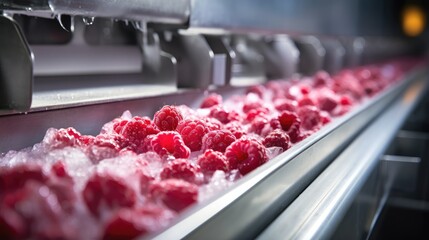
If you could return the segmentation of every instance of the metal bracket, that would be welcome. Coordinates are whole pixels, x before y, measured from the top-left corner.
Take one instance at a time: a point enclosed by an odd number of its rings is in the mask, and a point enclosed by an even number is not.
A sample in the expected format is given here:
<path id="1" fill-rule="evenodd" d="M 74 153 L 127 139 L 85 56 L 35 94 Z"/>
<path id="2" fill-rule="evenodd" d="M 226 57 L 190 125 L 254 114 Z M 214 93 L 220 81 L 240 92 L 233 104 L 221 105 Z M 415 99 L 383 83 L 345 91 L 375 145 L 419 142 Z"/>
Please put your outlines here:
<path id="1" fill-rule="evenodd" d="M 321 43 L 325 50 L 326 51 L 324 63 L 324 70 L 325 70 L 331 74 L 333 74 L 341 70 L 343 67 L 345 63 L 345 59 L 346 51 L 344 47 L 341 43 L 341 42 L 335 39 L 331 38 L 327 39 L 321 39 Z"/>
<path id="2" fill-rule="evenodd" d="M 313 36 L 307 36 L 303 37 L 299 37 L 295 39 L 295 43 L 300 52 L 299 72 L 305 75 L 312 75 L 323 68 L 324 60 L 326 52 L 321 43 L 320 40 Z"/>
<path id="3" fill-rule="evenodd" d="M 0 109 L 14 110 L 21 111 L 26 111 L 31 107 L 32 98 L 33 74 L 32 55 L 25 38 L 18 24 L 11 18 L 0 15 L 0 98 Z"/>

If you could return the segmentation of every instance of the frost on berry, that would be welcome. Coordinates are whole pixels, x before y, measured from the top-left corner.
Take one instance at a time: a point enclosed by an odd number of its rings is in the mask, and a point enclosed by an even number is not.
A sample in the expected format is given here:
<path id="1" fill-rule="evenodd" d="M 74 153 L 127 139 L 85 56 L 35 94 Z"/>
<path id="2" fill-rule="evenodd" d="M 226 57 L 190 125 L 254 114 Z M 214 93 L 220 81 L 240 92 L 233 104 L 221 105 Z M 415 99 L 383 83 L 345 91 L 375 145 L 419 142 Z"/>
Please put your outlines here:
<path id="1" fill-rule="evenodd" d="M 190 150 L 185 144 L 180 134 L 174 131 L 166 131 L 158 133 L 152 140 L 151 144 L 153 151 L 162 157 L 168 157 L 166 156 L 171 155 L 177 158 L 188 158 L 190 154 Z"/>
<path id="2" fill-rule="evenodd" d="M 160 174 L 160 177 L 162 180 L 174 178 L 176 179 L 180 179 L 193 183 L 198 183 L 199 179 L 198 179 L 200 171 L 199 167 L 192 164 L 187 160 L 185 159 L 174 159 L 176 160 L 168 161 L 167 163 L 162 170 Z"/>
<path id="3" fill-rule="evenodd" d="M 89 179 L 82 193 L 84 201 L 90 212 L 96 216 L 100 216 L 101 212 L 106 209 L 114 210 L 123 207 L 132 207 L 136 202 L 137 195 L 135 191 L 131 187 L 126 184 L 124 179 L 108 174 L 102 174 L 96 173 Z"/>
<path id="4" fill-rule="evenodd" d="M 196 119 L 187 119 L 180 122 L 177 128 L 177 132 L 181 135 L 184 142 L 189 148 L 192 151 L 198 151 L 201 149 L 202 141 L 203 136 L 208 132 L 208 130 L 204 122 L 200 120 Z"/>
<path id="5" fill-rule="evenodd" d="M 225 152 L 225 155 L 229 164 L 230 169 L 238 169 L 241 174 L 245 175 L 258 167 L 268 161 L 268 157 L 267 155 L 266 148 L 260 143 L 253 139 L 242 139 L 237 140 L 228 147 Z"/>
<path id="6" fill-rule="evenodd" d="M 212 93 L 203 100 L 201 104 L 201 108 L 209 108 L 214 106 L 219 105 L 222 103 L 222 96 L 218 95 L 220 94 Z"/>
<path id="7" fill-rule="evenodd" d="M 221 152 L 224 152 L 227 147 L 233 142 L 237 139 L 236 138 L 233 133 L 227 130 L 213 130 L 215 131 L 211 131 L 204 135 L 204 136 L 202 140 L 202 150 L 205 151 L 205 150 L 210 149 Z"/>
<path id="8" fill-rule="evenodd" d="M 285 132 L 279 129 L 276 129 L 266 136 L 263 141 L 264 146 L 269 147 L 281 147 L 283 150 L 284 151 L 290 148 L 290 140 L 289 135 Z"/>
<path id="9" fill-rule="evenodd" d="M 122 147 L 127 147 L 134 151 L 138 153 L 142 153 L 144 148 L 145 142 L 145 138 L 149 135 L 156 134 L 160 131 L 158 129 L 150 119 L 146 117 L 134 117 L 132 120 L 128 121 L 126 125 L 122 127 L 121 134 L 125 138 Z"/>
<path id="10" fill-rule="evenodd" d="M 220 152 L 212 150 L 213 149 L 207 149 L 203 154 L 199 156 L 197 161 L 202 171 L 206 174 L 211 174 L 216 171 L 219 170 L 226 172 L 229 170 L 229 165 L 226 159 L 225 155 Z"/>
<path id="11" fill-rule="evenodd" d="M 103 235 L 103 239 L 134 239 L 140 236 L 143 236 L 149 233 L 157 231 L 167 226 L 170 221 L 177 215 L 174 212 L 162 207 L 152 204 L 148 204 L 137 209 L 131 209 L 123 208 L 113 214 L 106 222 Z"/>
<path id="12" fill-rule="evenodd" d="M 151 185 L 149 189 L 149 193 L 152 199 L 155 201 L 163 204 L 169 208 L 177 212 L 180 212 L 191 205 L 197 202 L 198 198 L 198 189 L 197 185 L 187 182 L 183 180 L 175 179 L 168 179 L 162 181 L 156 182 Z"/>
<path id="13" fill-rule="evenodd" d="M 153 119 L 156 126 L 162 131 L 171 131 L 175 130 L 180 121 L 184 118 L 183 117 L 179 110 L 174 106 L 172 106 L 166 105 L 156 112 Z"/>

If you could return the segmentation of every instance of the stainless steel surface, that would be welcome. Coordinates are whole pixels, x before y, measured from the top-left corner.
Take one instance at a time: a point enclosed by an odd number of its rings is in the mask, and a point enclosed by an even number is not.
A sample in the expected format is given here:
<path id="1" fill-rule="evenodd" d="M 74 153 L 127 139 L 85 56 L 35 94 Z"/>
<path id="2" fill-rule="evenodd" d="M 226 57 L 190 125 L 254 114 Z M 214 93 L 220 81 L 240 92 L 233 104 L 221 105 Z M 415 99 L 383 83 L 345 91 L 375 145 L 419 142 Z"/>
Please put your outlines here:
<path id="1" fill-rule="evenodd" d="M 235 58 L 235 52 L 231 48 L 225 41 L 223 38 L 214 36 L 204 36 L 207 42 L 214 55 L 212 64 L 213 68 L 212 75 L 212 84 L 216 86 L 224 86 L 230 84 L 231 77 L 232 73 L 232 63 Z"/>
<path id="2" fill-rule="evenodd" d="M 346 53 L 345 60 L 345 66 L 348 67 L 354 67 L 358 66 L 362 64 L 362 57 L 365 46 L 366 43 L 364 38 L 360 37 L 356 38 L 347 38 L 341 39 L 341 42 L 345 48 Z"/>
<path id="3" fill-rule="evenodd" d="M 18 110 L 23 111 L 29 109 L 32 101 L 33 72 L 32 59 L 32 54 L 18 24 L 11 18 L 0 15 L 0 96 L 0 110 L 5 109 Z"/>
<path id="4" fill-rule="evenodd" d="M 9 10 L 23 14 L 44 13 L 49 12 L 51 15 L 46 15 L 52 17 L 63 14 L 75 16 L 96 17 L 104 17 L 149 22 L 154 22 L 178 24 L 183 24 L 188 20 L 190 12 L 190 0 L 115 0 L 111 1 L 95 0 L 55 0 L 33 1 L 29 0 L 19 1 L 8 0 L 0 2 L 0 9 Z"/>
<path id="5" fill-rule="evenodd" d="M 399 98 L 395 99 L 391 106 L 361 133 L 353 141 L 318 178 L 313 181 L 309 187 L 260 235 L 258 239 L 272 239 L 276 236 L 281 236 L 286 239 L 325 239 L 329 238 L 341 220 L 370 174 L 378 163 L 379 158 L 411 111 L 423 94 L 427 85 L 427 74 L 418 77 Z"/>
<path id="6" fill-rule="evenodd" d="M 315 73 L 320 70 L 322 70 L 326 55 L 326 51 L 323 47 L 319 39 L 313 36 L 305 36 L 301 37 L 298 37 L 294 39 L 296 46 L 300 53 L 299 65 L 298 69 L 299 73 L 306 75 L 311 75 Z"/>
<path id="7" fill-rule="evenodd" d="M 328 38 L 326 39 L 321 39 L 321 43 L 323 47 L 325 50 L 325 55 L 323 67 L 324 70 L 331 74 L 334 74 L 343 69 L 345 65 L 345 61 L 346 51 L 342 44 L 339 40 L 332 38 Z"/>
<path id="8" fill-rule="evenodd" d="M 157 239 L 177 239 L 181 238 L 194 239 L 246 239 L 253 238 L 258 234 L 287 206 L 294 200 L 350 141 L 354 136 L 398 96 L 412 81 L 421 80 L 421 71 L 419 75 L 410 76 L 408 80 L 361 106 L 351 114 L 339 119 L 333 123 L 320 130 L 320 131 L 259 168 L 235 184 L 235 186 L 224 194 L 206 204 L 200 205 L 189 211 L 170 228 L 153 237 Z M 270 235 L 274 237 L 283 235 Z"/>
<path id="9" fill-rule="evenodd" d="M 406 156 L 384 155 L 381 160 L 382 160 L 387 172 L 386 174 L 394 177 L 394 181 L 392 184 L 392 189 L 402 191 L 414 193 L 417 189 L 418 175 L 421 159 L 418 157 Z"/>

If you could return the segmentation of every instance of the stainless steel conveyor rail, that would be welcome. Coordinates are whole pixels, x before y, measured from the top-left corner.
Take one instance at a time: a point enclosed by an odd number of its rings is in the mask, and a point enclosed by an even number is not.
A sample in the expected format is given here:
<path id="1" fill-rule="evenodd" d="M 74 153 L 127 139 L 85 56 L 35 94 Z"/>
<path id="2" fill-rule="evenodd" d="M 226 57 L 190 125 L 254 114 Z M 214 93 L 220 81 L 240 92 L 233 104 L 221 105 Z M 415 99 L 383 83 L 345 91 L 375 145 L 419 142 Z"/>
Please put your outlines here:
<path id="1" fill-rule="evenodd" d="M 207 203 L 203 203 L 189 210 L 169 228 L 147 238 L 162 239 L 252 239 L 259 235 L 267 226 L 313 182 L 316 178 L 348 145 L 365 128 L 379 115 L 398 99 L 402 99 L 412 93 L 418 96 L 427 76 L 427 70 L 421 69 L 407 76 L 404 81 L 363 104 L 350 113 L 336 120 L 311 136 L 246 176 L 225 192 Z M 411 99 L 410 105 L 415 100 Z M 401 109 L 407 107 L 402 105 Z M 271 237 L 276 235 L 267 235 Z"/>
<path id="2" fill-rule="evenodd" d="M 258 239 L 277 239 L 280 235 L 282 239 L 329 239 L 344 216 L 364 184 L 379 162 L 382 155 L 408 116 L 424 94 L 428 84 L 427 76 L 421 76 L 418 80 L 411 84 L 401 96 L 393 101 L 389 108 L 362 132 L 353 141 L 306 189 L 290 204 L 288 208 L 259 235 Z"/>

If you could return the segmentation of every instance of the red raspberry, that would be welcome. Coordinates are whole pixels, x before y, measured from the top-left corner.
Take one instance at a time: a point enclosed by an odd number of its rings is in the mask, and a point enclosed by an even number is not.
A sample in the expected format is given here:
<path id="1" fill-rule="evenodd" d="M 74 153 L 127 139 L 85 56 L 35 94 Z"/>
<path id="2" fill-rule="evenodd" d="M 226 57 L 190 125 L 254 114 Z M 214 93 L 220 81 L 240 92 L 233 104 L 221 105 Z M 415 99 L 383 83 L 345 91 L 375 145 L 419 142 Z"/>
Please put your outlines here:
<path id="1" fill-rule="evenodd" d="M 220 170 L 226 172 L 229 170 L 228 162 L 226 161 L 226 157 L 221 152 L 215 151 L 211 149 L 207 149 L 203 154 L 199 156 L 197 161 L 202 171 L 206 174 L 210 174 L 217 170 Z"/>
<path id="2" fill-rule="evenodd" d="M 266 90 L 264 86 L 260 85 L 253 85 L 255 86 L 251 86 L 246 90 L 246 94 L 253 93 L 257 95 L 262 99 L 264 94 L 265 91 L 266 93 Z"/>
<path id="3" fill-rule="evenodd" d="M 3 239 L 25 239 L 25 233 L 27 232 L 26 227 L 26 225 L 23 218 L 16 212 L 10 207 L 0 206 L 1 207 L 0 216 L 0 238 Z"/>
<path id="4" fill-rule="evenodd" d="M 183 210 L 193 204 L 197 202 L 198 198 L 198 189 L 197 185 L 182 180 L 176 179 L 168 179 L 158 182 L 154 183 L 149 187 L 149 191 L 151 198 L 157 202 L 160 202 L 174 211 L 179 212 Z"/>
<path id="5" fill-rule="evenodd" d="M 279 147 L 283 148 L 283 151 L 288 150 L 286 149 L 290 148 L 290 140 L 289 135 L 285 132 L 279 129 L 277 129 L 273 131 L 264 138 L 263 143 L 265 147 Z"/>
<path id="6" fill-rule="evenodd" d="M 228 111 L 224 108 L 220 106 L 217 106 L 210 109 L 209 117 L 215 118 L 216 119 L 225 124 L 230 122 L 231 121 L 235 121 L 240 119 L 238 118 L 240 118 L 238 113 L 234 111 Z"/>
<path id="7" fill-rule="evenodd" d="M 229 162 L 230 169 L 238 169 L 242 175 L 245 175 L 258 167 L 268 161 L 268 157 L 267 155 L 266 148 L 261 144 L 255 140 L 251 139 L 242 139 L 237 140 L 233 143 L 226 149 L 225 154 L 228 164 Z"/>
<path id="8" fill-rule="evenodd" d="M 153 232 L 160 230 L 164 227 L 175 217 L 175 213 L 167 209 L 154 205 L 148 205 L 138 209 L 121 209 L 114 214 L 107 222 L 104 230 L 103 239 L 107 240 L 114 239 L 134 239 L 140 236 Z"/>
<path id="9" fill-rule="evenodd" d="M 47 182 L 48 177 L 42 170 L 41 166 L 33 164 L 27 164 L 23 165 L 19 165 L 11 168 L 0 168 L 0 194 L 9 191 L 13 191 L 21 188 L 30 180 L 38 182 L 43 183 Z"/>
<path id="10" fill-rule="evenodd" d="M 320 111 L 315 107 L 313 106 L 303 106 L 305 107 L 301 107 L 298 111 L 298 115 L 302 122 L 301 125 L 305 130 L 315 130 L 319 128 L 321 123 Z"/>
<path id="11" fill-rule="evenodd" d="M 311 89 L 311 87 L 307 85 L 303 84 L 304 85 L 300 85 L 299 88 L 302 95 L 308 95 L 310 93 Z"/>
<path id="12" fill-rule="evenodd" d="M 204 151 L 208 149 L 212 149 L 223 153 L 228 146 L 233 142 L 237 139 L 236 138 L 230 131 L 226 130 L 216 130 L 208 132 L 203 138 L 202 141 L 202 150 Z"/>
<path id="13" fill-rule="evenodd" d="M 126 138 L 120 135 L 98 135 L 97 137 L 93 138 L 87 143 L 85 148 L 84 148 L 86 155 L 90 158 L 92 162 L 97 163 L 104 159 L 117 157 L 121 148 L 126 147 L 133 151 L 137 151 L 135 145 L 131 143 L 130 139 L 126 139 Z"/>
<path id="14" fill-rule="evenodd" d="M 212 93 L 204 99 L 201 105 L 201 108 L 209 108 L 214 106 L 219 105 L 222 103 L 222 96 L 215 93 Z"/>
<path id="15" fill-rule="evenodd" d="M 326 85 L 329 83 L 331 79 L 330 75 L 326 72 L 324 71 L 320 71 L 316 73 L 313 78 L 314 78 L 313 85 L 315 88 L 327 86 Z"/>
<path id="16" fill-rule="evenodd" d="M 70 127 L 71 128 L 63 129 L 63 128 L 56 130 L 58 129 L 49 129 L 45 137 L 44 142 L 48 144 L 51 148 L 56 149 L 60 149 L 66 147 L 75 146 L 79 146 L 80 144 L 80 139 L 82 135 L 75 129 Z"/>
<path id="17" fill-rule="evenodd" d="M 257 101 L 247 101 L 249 102 L 245 102 L 243 106 L 243 111 L 244 113 L 248 113 L 250 110 L 259 108 L 263 107 L 261 102 Z"/>
<path id="18" fill-rule="evenodd" d="M 224 129 L 230 131 L 235 137 L 237 139 L 241 138 L 244 134 L 245 136 L 245 131 L 243 130 L 242 125 L 238 122 L 231 122 L 225 125 L 224 124 Z"/>
<path id="19" fill-rule="evenodd" d="M 47 184 L 47 185 L 51 191 L 56 196 L 60 206 L 61 206 L 62 210 L 66 212 L 67 213 L 73 213 L 75 210 L 75 208 L 78 197 L 76 193 L 73 188 L 73 183 L 71 177 L 70 180 L 64 179 L 67 181 L 52 181 Z"/>
<path id="20" fill-rule="evenodd" d="M 268 126 L 269 128 L 269 123 L 267 119 L 260 117 L 256 117 L 258 118 L 254 119 L 250 125 L 249 131 L 257 134 L 262 136 L 266 134 L 267 128 Z"/>
<path id="21" fill-rule="evenodd" d="M 177 132 L 181 135 L 184 142 L 189 148 L 192 151 L 198 151 L 201 149 L 202 141 L 203 136 L 208 132 L 208 130 L 204 122 L 200 120 L 196 119 L 187 119 L 182 121 L 181 121 L 177 127 Z"/>
<path id="22" fill-rule="evenodd" d="M 264 117 L 269 113 L 269 109 L 268 109 L 264 107 L 260 107 L 262 108 L 258 108 L 250 110 L 246 115 L 246 121 L 251 122 L 257 117 Z"/>
<path id="23" fill-rule="evenodd" d="M 146 117 L 135 117 L 130 121 L 122 128 L 121 135 L 126 139 L 127 143 L 126 145 L 132 150 L 138 153 L 142 153 L 144 148 L 144 144 L 145 144 L 144 140 L 148 135 L 157 134 L 159 131 L 150 119 Z"/>
<path id="24" fill-rule="evenodd" d="M 162 180 L 174 178 L 177 179 L 181 179 L 192 183 L 196 183 L 198 180 L 198 174 L 200 171 L 199 167 L 192 165 L 190 162 L 185 159 L 174 159 L 176 160 L 170 161 L 165 165 L 160 174 L 160 177 Z"/>
<path id="25" fill-rule="evenodd" d="M 279 111 L 285 111 L 285 110 L 293 112 L 297 110 L 298 105 L 297 101 L 286 99 L 278 99 L 280 100 L 276 100 L 274 104 L 276 109 Z"/>
<path id="26" fill-rule="evenodd" d="M 218 120 L 214 118 L 210 117 L 207 117 L 202 119 L 204 122 L 208 130 L 209 131 L 218 130 L 222 128 L 222 123 Z"/>
<path id="27" fill-rule="evenodd" d="M 328 113 L 324 111 L 323 111 L 321 112 L 320 113 L 321 121 L 322 125 L 324 125 L 328 124 L 332 120 L 329 114 L 330 113 Z"/>
<path id="28" fill-rule="evenodd" d="M 340 98 L 340 104 L 345 106 L 349 106 L 353 105 L 353 100 L 347 95 L 342 95 Z"/>
<path id="29" fill-rule="evenodd" d="M 59 179 L 64 180 L 69 182 L 73 182 L 73 181 L 72 177 L 68 174 L 65 164 L 61 161 L 58 161 L 52 165 L 51 168 L 51 173 Z"/>
<path id="30" fill-rule="evenodd" d="M 174 131 L 167 131 L 159 133 L 152 139 L 151 144 L 153 151 L 162 157 L 169 155 L 172 155 L 177 158 L 188 158 L 190 154 L 190 150 L 185 144 L 180 134 Z"/>
<path id="31" fill-rule="evenodd" d="M 180 121 L 184 118 L 183 117 L 179 110 L 174 106 L 165 105 L 167 106 L 163 106 L 160 110 L 156 112 L 153 119 L 156 126 L 162 131 L 171 131 L 175 130 Z"/>
<path id="32" fill-rule="evenodd" d="M 129 121 L 130 120 L 122 119 L 118 119 L 116 120 L 117 121 L 113 120 L 114 122 L 113 127 L 113 131 L 119 134 L 123 131 L 122 130 L 126 125 Z"/>
<path id="33" fill-rule="evenodd" d="M 308 96 L 304 96 L 304 97 L 298 100 L 298 106 L 312 106 L 316 105 L 315 101 L 310 97 Z"/>
<path id="34" fill-rule="evenodd" d="M 19 215 L 25 224 L 25 231 L 29 236 L 24 238 L 51 239 L 76 239 L 75 233 L 76 229 L 73 229 L 72 226 L 68 227 L 62 226 L 61 223 L 65 216 L 63 214 L 56 197 L 52 193 L 48 187 L 34 181 L 30 181 L 25 184 L 25 186 L 14 192 L 6 195 L 3 200 L 3 205 L 1 206 L 2 212 L 6 209 L 11 209 Z"/>
<path id="35" fill-rule="evenodd" d="M 107 174 L 102 174 L 96 173 L 89 179 L 82 193 L 83 194 L 83 198 L 90 212 L 96 216 L 99 216 L 101 211 L 106 207 L 109 209 L 115 209 L 123 207 L 132 207 L 135 205 L 137 196 L 134 190 L 129 186 L 123 180 L 118 177 Z"/>
<path id="36" fill-rule="evenodd" d="M 318 105 L 320 109 L 327 112 L 331 112 L 337 107 L 338 103 L 335 97 L 331 95 L 325 95 L 323 96 L 319 96 L 318 101 Z"/>
<path id="37" fill-rule="evenodd" d="M 301 130 L 300 132 L 301 121 L 297 115 L 297 114 L 292 112 L 286 111 L 284 111 L 279 115 L 278 120 L 282 129 L 287 132 L 292 142 L 295 143 L 299 141 L 300 140 Z"/>

